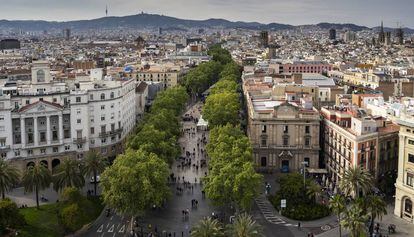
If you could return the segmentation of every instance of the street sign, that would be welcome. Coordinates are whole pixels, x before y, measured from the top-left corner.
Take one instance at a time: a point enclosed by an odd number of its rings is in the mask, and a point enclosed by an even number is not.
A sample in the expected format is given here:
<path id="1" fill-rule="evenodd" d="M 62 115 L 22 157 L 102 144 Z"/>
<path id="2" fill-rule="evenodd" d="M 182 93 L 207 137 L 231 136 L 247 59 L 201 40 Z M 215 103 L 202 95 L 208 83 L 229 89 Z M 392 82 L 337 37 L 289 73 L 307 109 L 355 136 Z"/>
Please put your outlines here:
<path id="1" fill-rule="evenodd" d="M 281 199 L 281 208 L 286 208 L 286 199 Z"/>

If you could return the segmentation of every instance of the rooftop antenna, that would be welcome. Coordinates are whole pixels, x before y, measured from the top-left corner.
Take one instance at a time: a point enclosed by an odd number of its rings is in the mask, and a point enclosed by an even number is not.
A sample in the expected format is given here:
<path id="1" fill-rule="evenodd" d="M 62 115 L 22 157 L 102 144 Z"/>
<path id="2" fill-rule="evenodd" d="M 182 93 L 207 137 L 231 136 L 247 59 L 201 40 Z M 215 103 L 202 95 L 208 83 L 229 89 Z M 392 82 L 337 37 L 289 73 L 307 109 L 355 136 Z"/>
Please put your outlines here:
<path id="1" fill-rule="evenodd" d="M 106 11 L 105 9 L 106 17 L 108 16 L 108 8 L 106 4 Z"/>

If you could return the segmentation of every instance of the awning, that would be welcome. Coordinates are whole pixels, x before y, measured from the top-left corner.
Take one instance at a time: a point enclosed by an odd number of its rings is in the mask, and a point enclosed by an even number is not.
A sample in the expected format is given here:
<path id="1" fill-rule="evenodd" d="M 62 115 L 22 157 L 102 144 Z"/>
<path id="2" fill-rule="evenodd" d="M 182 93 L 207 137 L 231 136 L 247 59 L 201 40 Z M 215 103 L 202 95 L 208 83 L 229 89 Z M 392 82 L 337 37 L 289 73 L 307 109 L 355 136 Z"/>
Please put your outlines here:
<path id="1" fill-rule="evenodd" d="M 308 173 L 315 174 L 326 174 L 329 172 L 325 169 L 320 169 L 312 168 L 308 168 L 306 169 Z"/>
<path id="2" fill-rule="evenodd" d="M 201 115 L 198 121 L 197 126 L 198 127 L 207 127 L 208 126 L 208 122 L 203 119 L 202 116 L 203 115 Z"/>

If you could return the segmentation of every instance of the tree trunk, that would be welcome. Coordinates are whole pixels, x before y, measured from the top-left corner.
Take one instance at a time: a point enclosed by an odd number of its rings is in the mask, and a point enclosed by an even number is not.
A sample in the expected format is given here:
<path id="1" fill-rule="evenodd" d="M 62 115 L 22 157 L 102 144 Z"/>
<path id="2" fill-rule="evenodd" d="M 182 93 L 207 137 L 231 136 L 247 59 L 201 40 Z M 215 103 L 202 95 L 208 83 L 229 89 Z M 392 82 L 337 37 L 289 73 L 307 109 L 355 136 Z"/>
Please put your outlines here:
<path id="1" fill-rule="evenodd" d="M 35 187 L 36 199 L 36 204 L 38 210 L 39 208 L 39 199 L 37 184 Z"/>
<path id="2" fill-rule="evenodd" d="M 2 198 L 4 201 L 5 197 L 5 192 L 2 192 Z"/>
<path id="3" fill-rule="evenodd" d="M 340 215 L 338 215 L 338 222 L 339 226 L 338 224 L 339 230 L 339 237 L 343 236 L 342 235 L 341 222 Z"/>
<path id="4" fill-rule="evenodd" d="M 374 235 L 373 234 L 374 226 L 375 222 L 375 218 L 372 214 L 371 218 L 369 230 L 370 236 Z"/>
<path id="5" fill-rule="evenodd" d="M 97 175 L 96 171 L 93 172 L 94 178 L 94 193 L 96 197 L 97 195 Z"/>

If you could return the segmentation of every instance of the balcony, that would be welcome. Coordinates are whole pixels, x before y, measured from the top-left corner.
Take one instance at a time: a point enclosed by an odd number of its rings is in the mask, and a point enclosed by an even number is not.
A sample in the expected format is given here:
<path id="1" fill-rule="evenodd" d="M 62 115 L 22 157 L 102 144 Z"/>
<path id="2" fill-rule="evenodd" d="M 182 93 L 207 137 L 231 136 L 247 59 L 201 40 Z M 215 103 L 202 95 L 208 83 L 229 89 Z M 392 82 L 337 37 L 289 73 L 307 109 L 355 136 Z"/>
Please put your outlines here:
<path id="1" fill-rule="evenodd" d="M 73 143 L 78 144 L 82 144 L 86 142 L 86 137 L 82 137 L 80 138 L 73 138 Z"/>
<path id="2" fill-rule="evenodd" d="M 9 150 L 10 149 L 10 145 L 2 145 L 4 144 L 0 145 L 0 151 Z"/>
<path id="3" fill-rule="evenodd" d="M 110 132 L 102 132 L 100 133 L 99 134 L 100 139 L 101 138 L 105 138 L 111 135 Z"/>

